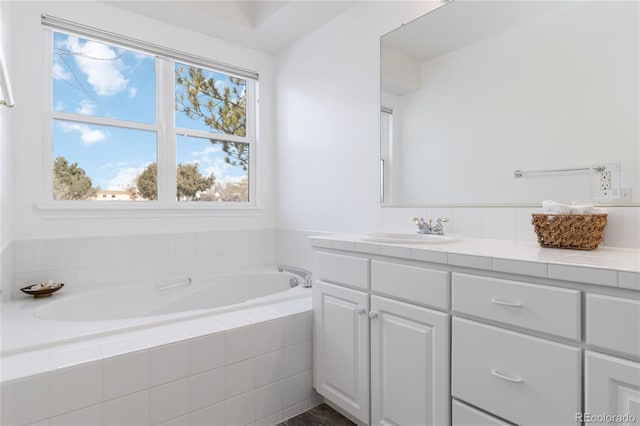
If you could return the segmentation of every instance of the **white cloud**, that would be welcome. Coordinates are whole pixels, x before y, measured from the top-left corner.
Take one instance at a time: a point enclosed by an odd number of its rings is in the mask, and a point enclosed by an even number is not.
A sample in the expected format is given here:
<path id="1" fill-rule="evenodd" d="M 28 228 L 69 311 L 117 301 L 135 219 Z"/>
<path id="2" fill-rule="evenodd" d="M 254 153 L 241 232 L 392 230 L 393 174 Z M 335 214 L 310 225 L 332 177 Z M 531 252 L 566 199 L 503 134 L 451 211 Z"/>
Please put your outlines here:
<path id="1" fill-rule="evenodd" d="M 133 185 L 133 181 L 143 172 L 146 166 L 142 167 L 133 167 L 118 167 L 114 169 L 115 176 L 108 180 L 106 184 L 107 188 L 105 189 L 114 190 L 125 190 L 128 186 Z"/>
<path id="2" fill-rule="evenodd" d="M 133 87 L 132 86 L 129 90 L 128 97 L 130 99 L 134 98 L 137 94 L 137 88 Z"/>
<path id="3" fill-rule="evenodd" d="M 67 133 L 74 132 L 79 133 L 83 145 L 88 146 L 105 140 L 108 138 L 108 134 L 101 130 L 93 129 L 87 125 L 80 124 L 78 123 L 60 122 L 60 126 L 63 131 Z"/>
<path id="4" fill-rule="evenodd" d="M 53 71 L 52 69 L 54 79 L 67 81 L 71 79 L 72 75 L 68 70 L 59 63 L 55 62 L 53 66 Z"/>
<path id="5" fill-rule="evenodd" d="M 81 100 L 76 110 L 76 112 L 80 114 L 87 115 L 94 115 L 96 110 L 96 104 L 90 100 Z"/>
<path id="6" fill-rule="evenodd" d="M 227 82 L 226 82 L 222 80 L 217 80 L 214 84 L 215 88 L 216 88 L 221 92 L 223 92 L 224 88 L 228 86 Z"/>
<path id="7" fill-rule="evenodd" d="M 96 94 L 106 96 L 113 95 L 126 89 L 129 80 L 125 78 L 121 71 L 124 67 L 115 50 L 106 45 L 92 41 L 81 42 L 78 38 L 73 37 L 69 37 L 62 45 L 68 50 L 74 53 L 73 57 L 81 72 L 86 75 L 88 82 Z"/>
<path id="8" fill-rule="evenodd" d="M 223 158 L 218 157 L 214 160 L 212 165 L 203 169 L 202 173 L 206 176 L 208 176 L 213 173 L 215 177 L 217 182 L 227 183 L 232 182 L 236 183 L 241 181 L 246 174 L 240 167 L 233 166 L 225 162 Z"/>

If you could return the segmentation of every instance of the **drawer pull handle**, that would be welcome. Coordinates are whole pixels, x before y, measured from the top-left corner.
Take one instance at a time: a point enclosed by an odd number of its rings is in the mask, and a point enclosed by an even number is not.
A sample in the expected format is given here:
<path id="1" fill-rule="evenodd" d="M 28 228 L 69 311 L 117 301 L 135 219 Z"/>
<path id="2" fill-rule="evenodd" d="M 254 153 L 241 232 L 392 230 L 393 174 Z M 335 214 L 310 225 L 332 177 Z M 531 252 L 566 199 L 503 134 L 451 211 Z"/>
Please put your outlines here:
<path id="1" fill-rule="evenodd" d="M 524 305 L 523 304 L 519 302 L 511 302 L 498 299 L 492 297 L 491 302 L 502 306 L 512 307 L 516 307 L 520 308 Z"/>
<path id="2" fill-rule="evenodd" d="M 515 383 L 522 383 L 524 379 L 520 378 L 515 378 L 507 376 L 498 372 L 497 370 L 493 369 L 494 370 L 491 370 L 492 375 L 493 375 L 503 380 L 504 380 Z"/>
<path id="3" fill-rule="evenodd" d="M 360 315 L 362 315 L 366 313 L 366 309 L 361 307 L 360 306 L 357 310 L 357 314 Z"/>

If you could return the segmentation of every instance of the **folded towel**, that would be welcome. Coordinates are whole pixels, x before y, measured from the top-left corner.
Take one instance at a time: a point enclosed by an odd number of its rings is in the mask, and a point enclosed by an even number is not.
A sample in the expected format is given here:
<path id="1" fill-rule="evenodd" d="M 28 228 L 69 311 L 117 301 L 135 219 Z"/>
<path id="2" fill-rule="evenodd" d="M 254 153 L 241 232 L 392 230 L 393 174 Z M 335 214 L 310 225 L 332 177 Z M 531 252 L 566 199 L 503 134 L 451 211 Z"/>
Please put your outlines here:
<path id="1" fill-rule="evenodd" d="M 587 204 L 582 204 L 575 202 L 568 204 L 559 203 L 551 200 L 546 200 L 542 202 L 543 214 L 578 214 L 583 215 L 608 213 L 606 208 L 593 207 L 595 206 Z"/>

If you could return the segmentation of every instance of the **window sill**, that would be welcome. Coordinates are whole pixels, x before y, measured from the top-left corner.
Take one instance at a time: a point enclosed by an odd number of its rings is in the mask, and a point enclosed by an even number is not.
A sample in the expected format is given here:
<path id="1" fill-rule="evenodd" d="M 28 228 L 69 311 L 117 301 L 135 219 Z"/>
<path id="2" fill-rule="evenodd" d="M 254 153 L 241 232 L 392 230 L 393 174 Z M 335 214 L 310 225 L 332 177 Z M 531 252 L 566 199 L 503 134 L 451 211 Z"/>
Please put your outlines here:
<path id="1" fill-rule="evenodd" d="M 43 219 L 88 219 L 111 218 L 138 218 L 161 217 L 195 217 L 258 216 L 263 212 L 263 208 L 258 205 L 180 205 L 153 205 L 145 203 L 129 204 L 122 204 L 115 202 L 100 202 L 100 206 L 93 203 L 79 202 L 62 202 L 54 204 L 39 204 L 35 206 Z"/>

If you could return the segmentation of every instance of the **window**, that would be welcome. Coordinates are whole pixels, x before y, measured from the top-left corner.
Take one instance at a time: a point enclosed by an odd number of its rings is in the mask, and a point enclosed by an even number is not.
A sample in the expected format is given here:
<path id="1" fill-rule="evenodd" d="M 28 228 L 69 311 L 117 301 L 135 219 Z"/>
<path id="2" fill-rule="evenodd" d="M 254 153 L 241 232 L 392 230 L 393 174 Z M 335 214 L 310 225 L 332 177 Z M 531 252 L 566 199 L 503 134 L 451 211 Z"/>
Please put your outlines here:
<path id="1" fill-rule="evenodd" d="M 157 46 L 135 41 L 43 16 L 46 37 L 51 47 L 47 65 L 51 83 L 49 119 L 51 134 L 50 158 L 51 172 L 47 192 L 55 202 L 111 200 L 117 203 L 139 203 L 169 207 L 200 202 L 204 205 L 255 205 L 254 179 L 256 96 L 257 74 L 204 60 Z"/>

